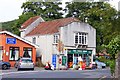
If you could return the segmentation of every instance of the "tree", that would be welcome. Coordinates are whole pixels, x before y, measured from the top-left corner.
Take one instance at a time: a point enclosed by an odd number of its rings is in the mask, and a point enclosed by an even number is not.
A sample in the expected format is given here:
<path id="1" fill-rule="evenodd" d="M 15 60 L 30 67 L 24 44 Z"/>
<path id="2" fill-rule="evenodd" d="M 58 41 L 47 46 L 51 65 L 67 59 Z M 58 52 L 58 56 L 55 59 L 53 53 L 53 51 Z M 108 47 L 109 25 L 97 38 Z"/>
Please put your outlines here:
<path id="1" fill-rule="evenodd" d="M 117 55 L 120 50 L 120 36 L 118 35 L 110 41 L 108 45 L 103 45 L 107 50 L 107 52 L 111 55 L 111 59 L 114 59 L 115 61 L 116 57 L 115 59 L 116 55 L 116 53 Z"/>
<path id="2" fill-rule="evenodd" d="M 62 18 L 62 14 L 63 16 L 62 12 L 60 12 L 62 9 L 63 8 L 59 6 L 62 4 L 62 3 L 58 1 L 54 2 L 29 2 L 23 3 L 22 7 L 21 8 L 25 9 L 23 10 L 23 14 L 29 13 L 30 12 L 34 14 L 35 15 L 40 15 L 43 19 L 48 20 L 50 20 Z"/>
<path id="3" fill-rule="evenodd" d="M 115 18 L 116 20 L 116 15 L 117 11 L 113 8 L 110 5 L 110 4 L 102 2 L 71 2 L 69 3 L 65 3 L 67 4 L 65 10 L 65 11 L 69 13 L 65 16 L 68 17 L 76 17 L 80 19 L 81 21 L 86 22 L 88 23 L 96 29 L 97 35 L 96 33 L 97 45 L 97 52 L 98 52 L 102 49 L 101 45 L 104 44 L 108 44 L 108 42 L 112 39 L 110 38 L 114 36 L 110 34 L 114 34 L 111 32 L 113 27 L 112 22 Z"/>

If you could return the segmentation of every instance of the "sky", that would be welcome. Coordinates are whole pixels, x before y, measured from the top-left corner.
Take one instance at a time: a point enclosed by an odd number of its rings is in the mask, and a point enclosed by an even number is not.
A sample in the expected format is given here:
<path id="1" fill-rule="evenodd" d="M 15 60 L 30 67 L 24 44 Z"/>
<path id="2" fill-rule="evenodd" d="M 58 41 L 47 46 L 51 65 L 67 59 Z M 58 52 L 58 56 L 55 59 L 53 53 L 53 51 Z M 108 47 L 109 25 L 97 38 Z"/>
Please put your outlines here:
<path id="1" fill-rule="evenodd" d="M 27 1 L 25 0 L 0 0 L 0 22 L 5 22 L 10 21 L 15 19 L 19 19 L 18 18 L 22 13 L 23 9 L 21 9 L 22 3 Z M 111 0 L 110 3 L 111 4 L 114 6 L 115 6 L 116 9 L 118 9 L 118 1 L 120 1 L 120 0 Z M 71 1 L 69 0 L 63 0 L 63 2 L 67 1 Z M 63 5 L 64 7 L 64 4 Z"/>

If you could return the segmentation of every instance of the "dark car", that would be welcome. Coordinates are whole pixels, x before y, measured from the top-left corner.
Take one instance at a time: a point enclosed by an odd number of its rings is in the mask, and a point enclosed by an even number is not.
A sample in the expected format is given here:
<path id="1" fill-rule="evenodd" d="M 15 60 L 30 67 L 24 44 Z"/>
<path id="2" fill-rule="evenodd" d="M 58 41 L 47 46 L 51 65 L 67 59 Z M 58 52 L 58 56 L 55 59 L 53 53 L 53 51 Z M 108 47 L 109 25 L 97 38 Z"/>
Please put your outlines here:
<path id="1" fill-rule="evenodd" d="M 9 62 L 0 61 L 0 69 L 1 69 L 5 70 L 10 68 L 11 66 Z"/>

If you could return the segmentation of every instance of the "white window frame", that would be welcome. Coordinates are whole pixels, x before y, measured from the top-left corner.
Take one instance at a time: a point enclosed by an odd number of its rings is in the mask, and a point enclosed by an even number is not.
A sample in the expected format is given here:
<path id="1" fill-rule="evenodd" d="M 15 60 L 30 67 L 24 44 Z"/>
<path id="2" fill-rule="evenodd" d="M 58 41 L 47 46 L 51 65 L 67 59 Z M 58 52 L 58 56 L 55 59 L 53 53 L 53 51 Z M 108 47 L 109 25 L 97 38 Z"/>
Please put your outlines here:
<path id="1" fill-rule="evenodd" d="M 59 34 L 55 34 L 53 37 L 53 44 L 58 44 L 59 40 Z"/>
<path id="2" fill-rule="evenodd" d="M 2 48 L 4 47 L 0 46 L 0 61 L 3 60 L 3 49 Z"/>
<path id="3" fill-rule="evenodd" d="M 74 44 L 87 45 L 88 43 L 88 33 L 81 32 L 77 32 L 75 33 L 74 34 Z M 76 34 L 78 37 L 77 44 L 76 42 Z M 80 40 L 81 40 L 81 41 L 80 42 Z"/>
<path id="4" fill-rule="evenodd" d="M 18 60 L 20 52 L 19 54 L 19 47 L 10 47 L 10 51 L 9 60 L 12 61 Z M 14 52 L 12 51 L 14 48 Z M 12 56 L 13 55 L 15 56 Z"/>

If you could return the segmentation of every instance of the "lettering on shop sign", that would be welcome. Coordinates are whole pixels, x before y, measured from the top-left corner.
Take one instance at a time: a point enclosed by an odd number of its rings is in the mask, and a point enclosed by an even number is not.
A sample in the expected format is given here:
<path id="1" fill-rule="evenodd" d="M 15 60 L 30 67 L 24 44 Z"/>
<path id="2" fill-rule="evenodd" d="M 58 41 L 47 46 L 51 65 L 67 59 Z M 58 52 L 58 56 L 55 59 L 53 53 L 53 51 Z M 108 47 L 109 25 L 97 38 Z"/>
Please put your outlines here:
<path id="1" fill-rule="evenodd" d="M 16 44 L 16 38 L 7 38 L 6 41 L 7 44 Z"/>

